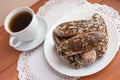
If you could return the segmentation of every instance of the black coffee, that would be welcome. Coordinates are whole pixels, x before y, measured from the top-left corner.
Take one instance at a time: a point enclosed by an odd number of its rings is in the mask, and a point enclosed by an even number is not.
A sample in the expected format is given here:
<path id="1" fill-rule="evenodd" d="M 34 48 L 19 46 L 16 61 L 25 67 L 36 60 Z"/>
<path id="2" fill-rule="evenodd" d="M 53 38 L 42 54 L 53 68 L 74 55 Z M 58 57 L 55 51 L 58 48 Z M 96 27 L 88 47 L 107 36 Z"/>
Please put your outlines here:
<path id="1" fill-rule="evenodd" d="M 10 19 L 9 28 L 12 32 L 17 32 L 22 30 L 26 28 L 28 26 L 32 19 L 32 15 L 28 12 L 22 12 L 20 13 L 19 13 L 13 16 L 11 20 Z"/>

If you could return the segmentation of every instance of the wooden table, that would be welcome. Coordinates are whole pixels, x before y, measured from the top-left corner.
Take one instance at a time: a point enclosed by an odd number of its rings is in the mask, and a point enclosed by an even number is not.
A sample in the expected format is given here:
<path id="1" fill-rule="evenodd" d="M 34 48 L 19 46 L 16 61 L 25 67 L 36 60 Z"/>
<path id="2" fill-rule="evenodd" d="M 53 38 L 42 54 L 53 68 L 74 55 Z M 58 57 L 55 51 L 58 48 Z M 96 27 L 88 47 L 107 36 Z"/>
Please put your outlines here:
<path id="1" fill-rule="evenodd" d="M 4 30 L 3 25 L 0 29 L 0 80 L 18 80 L 17 76 L 18 74 L 17 70 L 16 69 L 17 65 L 17 61 L 19 57 L 19 54 L 22 52 L 17 51 L 9 46 L 8 42 L 9 40 L 9 34 Z M 115 57 L 109 65 L 101 71 L 95 74 L 88 76 L 79 78 L 81 79 L 79 80 L 120 80 L 120 57 L 119 59 L 120 55 L 120 48 Z M 106 4 L 114 8 L 120 12 L 120 0 L 87 0 L 91 2 L 91 3 L 95 3 L 97 2 L 101 4 Z M 41 0 L 39 1 L 30 7 L 36 12 L 37 12 L 38 8 L 43 5 L 44 5 L 44 3 L 48 0 Z M 5 3 L 8 4 L 10 3 Z"/>

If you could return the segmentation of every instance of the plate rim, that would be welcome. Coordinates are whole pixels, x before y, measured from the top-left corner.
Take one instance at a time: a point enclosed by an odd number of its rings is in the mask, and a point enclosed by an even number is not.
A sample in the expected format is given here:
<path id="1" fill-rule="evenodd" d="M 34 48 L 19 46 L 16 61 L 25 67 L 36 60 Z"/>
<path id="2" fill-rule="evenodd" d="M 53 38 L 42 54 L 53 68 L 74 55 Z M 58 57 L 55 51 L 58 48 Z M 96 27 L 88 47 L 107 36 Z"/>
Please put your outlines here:
<path id="1" fill-rule="evenodd" d="M 49 65 L 56 71 L 62 74 L 64 74 L 64 73 L 61 72 L 55 69 L 52 65 L 48 60 L 46 55 L 46 51 L 45 49 L 46 41 L 48 40 L 46 40 L 51 30 L 52 32 L 53 28 L 56 28 L 54 26 L 57 24 L 59 23 L 57 22 L 62 23 L 60 22 L 59 21 L 63 18 L 64 19 L 65 16 L 73 13 L 69 13 L 67 14 L 66 14 L 55 22 L 52 26 L 51 28 L 48 32 L 46 36 L 44 47 L 44 51 L 45 57 Z M 85 76 L 93 74 L 98 72 L 105 68 L 107 66 L 108 66 L 110 62 L 112 61 L 116 54 L 118 49 L 119 49 L 119 45 L 117 44 L 116 46 L 115 53 L 112 54 L 114 54 L 111 59 L 111 60 L 110 59 L 108 63 L 105 64 L 107 65 L 103 65 L 105 66 L 103 67 L 95 72 L 94 72 L 90 74 L 83 75 L 81 76 Z M 90 12 L 92 11 L 94 13 L 97 11 L 88 10 L 79 10 L 80 12 L 83 11 L 89 11 L 87 12 L 91 11 Z M 65 75 L 77 77 L 80 77 L 77 75 L 72 75 L 68 74 L 70 75 L 66 74 Z M 116 27 L 114 27 L 115 32 L 116 30 L 117 39 L 118 39 L 118 35 Z M 112 21 L 108 18 L 107 18 L 111 23 L 112 24 L 115 26 Z M 99 13 L 99 14 L 103 16 L 103 14 L 101 14 Z M 106 18 L 105 14 L 104 17 Z M 118 41 L 116 42 L 119 43 Z M 63 21 L 63 22 L 64 22 L 65 21 Z M 98 12 L 97 12 L 97 13 L 98 13 Z"/>

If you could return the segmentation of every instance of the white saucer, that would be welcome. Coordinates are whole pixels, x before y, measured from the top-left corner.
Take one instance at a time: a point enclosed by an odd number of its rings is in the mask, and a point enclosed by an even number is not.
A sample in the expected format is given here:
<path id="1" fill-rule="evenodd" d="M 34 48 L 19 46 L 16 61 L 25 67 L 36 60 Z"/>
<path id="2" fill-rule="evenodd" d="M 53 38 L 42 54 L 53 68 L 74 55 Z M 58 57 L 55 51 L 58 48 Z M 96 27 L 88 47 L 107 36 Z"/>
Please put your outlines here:
<path id="1" fill-rule="evenodd" d="M 47 31 L 47 23 L 43 20 L 41 20 L 39 16 L 37 16 L 38 22 L 39 23 L 43 24 L 39 26 L 40 28 L 41 29 L 43 30 L 39 30 L 38 29 L 38 34 L 36 38 L 37 39 L 35 39 L 32 41 L 24 42 L 20 45 L 17 47 L 13 47 L 17 50 L 22 51 L 27 51 L 33 49 L 38 46 L 44 41 Z M 40 27 L 41 26 L 45 26 L 44 27 Z M 41 31 L 42 31 L 42 32 L 41 33 Z"/>

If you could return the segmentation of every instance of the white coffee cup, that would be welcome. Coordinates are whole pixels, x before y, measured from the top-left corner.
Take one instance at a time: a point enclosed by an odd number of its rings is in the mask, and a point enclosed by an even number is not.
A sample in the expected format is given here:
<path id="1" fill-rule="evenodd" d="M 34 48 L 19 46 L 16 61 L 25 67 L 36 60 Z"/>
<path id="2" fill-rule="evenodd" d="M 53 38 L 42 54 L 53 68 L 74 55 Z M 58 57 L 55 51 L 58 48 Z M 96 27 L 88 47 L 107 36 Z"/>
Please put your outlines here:
<path id="1" fill-rule="evenodd" d="M 14 47 L 18 47 L 21 43 L 27 41 L 25 42 L 30 41 L 31 41 L 35 39 L 37 35 L 38 29 L 39 31 L 39 28 L 40 24 L 39 26 L 38 21 L 35 14 L 31 8 L 27 7 L 22 7 L 18 8 L 9 13 L 5 20 L 4 26 L 6 31 L 11 35 L 10 40 L 9 42 L 10 46 Z M 27 25 L 29 26 L 27 26 L 23 29 L 17 32 L 14 32 L 10 30 L 10 25 L 9 24 L 11 20 L 16 14 L 21 13 L 22 12 L 27 12 L 31 14 L 32 18 L 31 22 Z"/>

